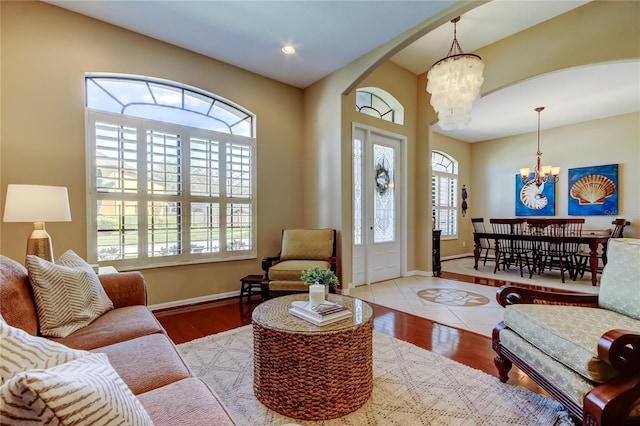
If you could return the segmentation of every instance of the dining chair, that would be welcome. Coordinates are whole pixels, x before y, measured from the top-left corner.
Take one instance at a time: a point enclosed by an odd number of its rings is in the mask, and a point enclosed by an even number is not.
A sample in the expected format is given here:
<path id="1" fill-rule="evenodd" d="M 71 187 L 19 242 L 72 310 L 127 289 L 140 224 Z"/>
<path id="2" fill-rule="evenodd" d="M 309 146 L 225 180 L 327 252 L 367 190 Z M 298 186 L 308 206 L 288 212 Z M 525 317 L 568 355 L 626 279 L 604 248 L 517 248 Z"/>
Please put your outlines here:
<path id="1" fill-rule="evenodd" d="M 496 259 L 494 270 L 495 274 L 500 268 L 501 264 L 504 270 L 508 269 L 512 264 L 520 266 L 520 276 L 523 277 L 523 260 L 529 271 L 531 271 L 531 267 L 528 254 L 533 252 L 528 241 L 510 239 L 508 238 L 497 238 L 497 247 L 495 255 Z M 491 223 L 494 234 L 507 234 L 516 235 L 524 233 L 526 218 L 508 218 L 504 219 L 498 218 L 490 218 Z"/>
<path id="2" fill-rule="evenodd" d="M 530 273 L 529 278 L 532 278 L 535 272 L 539 275 L 543 273 L 545 247 L 542 245 L 546 244 L 541 240 L 531 241 L 532 257 L 532 266 L 529 271 Z M 546 219 L 530 218 L 532 219 L 527 219 L 525 231 L 526 234 L 536 236 L 542 236 L 546 235 L 546 229 L 547 223 Z"/>
<path id="3" fill-rule="evenodd" d="M 483 265 L 486 265 L 487 260 L 495 261 L 495 246 L 488 238 L 482 238 L 477 241 L 479 241 L 479 259 L 484 252 L 484 258 Z M 471 221 L 474 229 L 474 233 L 483 233 L 487 232 L 484 223 L 484 218 L 472 218 Z M 490 251 L 493 251 L 493 257 L 489 257 Z"/>
<path id="4" fill-rule="evenodd" d="M 544 229 L 547 236 L 560 237 L 559 241 L 550 241 L 542 243 L 540 257 L 542 261 L 538 273 L 542 272 L 546 269 L 551 270 L 556 269 L 560 270 L 561 280 L 565 284 L 565 271 L 569 272 L 569 277 L 573 280 L 576 273 L 577 255 L 579 244 L 568 242 L 563 240 L 564 237 L 581 235 L 582 226 L 584 222 L 584 218 L 571 218 L 567 219 L 559 218 L 553 218 L 551 219 L 544 219 L 546 225 Z"/>
<path id="5" fill-rule="evenodd" d="M 568 218 L 567 217 L 563 236 L 566 237 L 582 236 L 582 228 L 585 222 L 585 218 Z M 573 268 L 573 275 L 572 279 L 575 279 L 577 268 L 577 254 L 580 248 L 580 243 L 574 242 L 565 242 L 563 249 L 564 249 L 565 254 L 569 259 Z"/>
<path id="6" fill-rule="evenodd" d="M 576 254 L 576 273 L 573 280 L 577 279 L 578 274 L 582 279 L 586 270 L 590 263 L 591 252 L 587 247 L 579 250 Z M 629 223 L 623 218 L 617 218 L 614 222 L 614 227 L 611 231 L 609 238 L 622 238 L 624 227 Z M 602 253 L 598 253 L 597 257 L 599 262 L 598 267 L 598 272 L 601 273 L 604 266 L 603 257 Z"/>

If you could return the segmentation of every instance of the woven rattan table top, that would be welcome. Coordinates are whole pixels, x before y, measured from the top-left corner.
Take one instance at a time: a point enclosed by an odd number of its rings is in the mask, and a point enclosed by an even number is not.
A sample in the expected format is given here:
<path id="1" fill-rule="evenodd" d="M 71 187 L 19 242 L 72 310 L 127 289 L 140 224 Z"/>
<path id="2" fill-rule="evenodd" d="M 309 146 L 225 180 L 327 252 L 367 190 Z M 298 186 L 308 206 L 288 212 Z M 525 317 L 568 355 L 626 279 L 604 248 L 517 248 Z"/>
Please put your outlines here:
<path id="1" fill-rule="evenodd" d="M 354 314 L 349 318 L 322 326 L 318 326 L 297 317 L 289 313 L 289 309 L 293 301 L 308 301 L 308 294 L 304 293 L 289 295 L 268 300 L 260 304 L 254 309 L 252 317 L 253 321 L 265 327 L 298 333 L 313 333 L 332 332 L 346 329 L 356 327 L 365 323 L 372 317 L 372 308 L 364 301 L 350 297 L 333 294 L 329 294 L 328 300 L 346 307 Z"/>

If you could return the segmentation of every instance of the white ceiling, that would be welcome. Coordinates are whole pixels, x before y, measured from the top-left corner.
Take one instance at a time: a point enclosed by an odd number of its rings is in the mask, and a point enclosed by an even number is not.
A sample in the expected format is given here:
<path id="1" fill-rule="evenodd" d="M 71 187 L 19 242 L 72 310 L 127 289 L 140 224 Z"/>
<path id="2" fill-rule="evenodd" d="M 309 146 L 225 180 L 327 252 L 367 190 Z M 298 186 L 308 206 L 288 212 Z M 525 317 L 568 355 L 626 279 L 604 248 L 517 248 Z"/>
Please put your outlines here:
<path id="1" fill-rule="evenodd" d="M 408 1 L 404 0 L 378 1 L 229 1 L 131 0 L 113 1 L 95 0 L 91 1 L 47 0 L 47 2 L 190 50 L 300 88 L 306 87 L 455 3 L 451 1 Z M 435 131 L 463 140 L 473 142 L 533 131 L 537 128 L 537 117 L 533 109 L 538 106 L 546 106 L 541 119 L 541 128 L 547 128 L 640 110 L 640 62 L 568 70 L 519 83 L 481 98 L 474 107 L 470 127 L 459 131 L 443 132 L 434 126 Z M 587 3 L 583 0 L 527 1 L 493 0 L 465 13 L 458 25 L 457 36 L 464 52 L 470 52 Z M 433 63 L 446 55 L 452 41 L 453 25 L 448 23 L 415 42 L 393 57 L 393 61 L 416 74 L 425 73 Z M 279 49 L 286 43 L 292 43 L 298 51 L 293 55 L 284 56 Z"/>

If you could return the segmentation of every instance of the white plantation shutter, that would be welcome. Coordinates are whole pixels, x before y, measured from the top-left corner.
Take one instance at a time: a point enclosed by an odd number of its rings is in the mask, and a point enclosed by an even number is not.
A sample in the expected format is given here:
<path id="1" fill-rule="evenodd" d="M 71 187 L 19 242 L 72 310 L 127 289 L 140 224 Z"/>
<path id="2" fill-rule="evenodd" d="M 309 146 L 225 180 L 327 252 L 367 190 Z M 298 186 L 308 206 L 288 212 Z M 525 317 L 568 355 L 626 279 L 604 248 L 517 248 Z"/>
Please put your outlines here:
<path id="1" fill-rule="evenodd" d="M 98 192 L 128 192 L 133 193 L 137 192 L 137 138 L 136 129 L 131 127 L 103 122 L 95 122 L 95 158 L 97 170 L 96 181 L 96 188 Z"/>
<path id="2" fill-rule="evenodd" d="M 437 151 L 432 151 L 432 200 L 433 216 L 435 219 L 435 228 L 442 230 L 442 237 L 457 237 L 458 232 L 457 213 L 457 188 L 458 184 L 457 165 L 457 161 L 445 154 Z"/>
<path id="3" fill-rule="evenodd" d="M 120 268 L 252 258 L 256 258 L 255 175 L 255 138 L 233 135 L 252 133 L 252 118 L 228 103 L 211 102 L 206 108 L 206 96 L 194 97 L 192 93 L 185 103 L 183 114 L 215 114 L 215 126 L 208 124 L 202 127 L 215 127 L 216 131 L 197 128 L 200 117 L 186 125 L 175 124 L 181 114 L 173 115 L 167 123 L 88 108 L 88 229 L 89 261 L 106 263 Z M 164 92 L 164 98 L 170 98 L 171 109 L 148 115 L 156 117 L 172 113 L 179 104 L 179 99 L 171 96 L 181 90 L 174 87 Z M 123 92 L 127 84 L 103 83 L 103 89 L 114 88 L 116 94 Z M 156 83 L 148 86 L 157 94 L 163 91 Z M 115 110 L 113 99 L 109 98 L 110 110 Z M 145 86 L 135 85 L 137 91 L 147 90 Z M 94 97 L 100 97 L 102 92 L 95 90 Z M 138 108 L 135 115 L 141 115 Z"/>

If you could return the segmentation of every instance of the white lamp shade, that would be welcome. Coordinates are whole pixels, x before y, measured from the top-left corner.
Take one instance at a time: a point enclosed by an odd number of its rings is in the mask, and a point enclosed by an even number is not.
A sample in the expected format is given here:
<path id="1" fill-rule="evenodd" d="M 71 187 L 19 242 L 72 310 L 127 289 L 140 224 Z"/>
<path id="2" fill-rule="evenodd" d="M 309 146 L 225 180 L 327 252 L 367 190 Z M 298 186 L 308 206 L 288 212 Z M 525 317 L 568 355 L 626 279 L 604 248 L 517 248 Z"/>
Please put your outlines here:
<path id="1" fill-rule="evenodd" d="M 7 190 L 3 222 L 58 222 L 71 221 L 71 217 L 67 189 L 67 187 L 36 185 L 8 184 Z"/>

